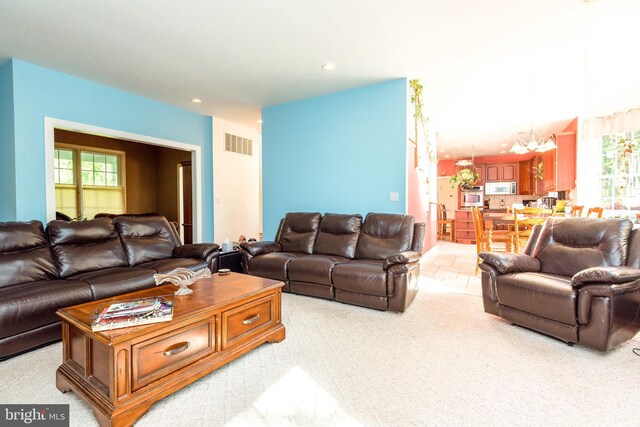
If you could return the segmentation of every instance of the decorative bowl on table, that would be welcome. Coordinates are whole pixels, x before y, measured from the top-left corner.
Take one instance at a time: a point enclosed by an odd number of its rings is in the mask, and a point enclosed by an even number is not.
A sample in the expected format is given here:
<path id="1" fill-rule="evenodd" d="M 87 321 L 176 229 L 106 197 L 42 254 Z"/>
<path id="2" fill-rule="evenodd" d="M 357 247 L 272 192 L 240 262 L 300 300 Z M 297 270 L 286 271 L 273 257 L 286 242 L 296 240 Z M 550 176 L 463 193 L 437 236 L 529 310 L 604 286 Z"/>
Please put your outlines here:
<path id="1" fill-rule="evenodd" d="M 211 273 L 208 268 L 204 268 L 195 272 L 185 268 L 177 268 L 165 274 L 154 274 L 155 283 L 158 285 L 165 283 L 170 283 L 180 287 L 174 294 L 179 296 L 182 295 L 188 295 L 194 292 L 188 287 L 199 279 L 204 278 L 211 277 Z"/>

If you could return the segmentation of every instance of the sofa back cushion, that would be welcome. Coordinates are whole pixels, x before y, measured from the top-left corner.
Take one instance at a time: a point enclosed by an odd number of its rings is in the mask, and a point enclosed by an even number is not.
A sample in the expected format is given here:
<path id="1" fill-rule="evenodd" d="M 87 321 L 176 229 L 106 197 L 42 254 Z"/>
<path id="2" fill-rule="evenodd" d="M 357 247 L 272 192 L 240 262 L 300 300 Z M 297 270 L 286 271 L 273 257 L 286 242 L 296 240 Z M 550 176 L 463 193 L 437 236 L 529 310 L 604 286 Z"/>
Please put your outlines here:
<path id="1" fill-rule="evenodd" d="M 532 255 L 540 261 L 541 267 L 541 272 L 571 277 L 578 272 L 587 268 L 601 266 L 623 266 L 627 260 L 628 240 L 633 225 L 630 220 L 619 218 L 604 219 L 590 218 L 573 218 L 551 217 L 546 220 L 542 228 Z"/>
<path id="2" fill-rule="evenodd" d="M 640 268 L 640 227 L 635 226 L 630 233 L 629 242 L 626 265 L 630 267 L 636 268 Z"/>
<path id="3" fill-rule="evenodd" d="M 113 220 L 120 236 L 125 250 L 129 266 L 134 266 L 144 262 L 163 259 L 172 258 L 174 248 L 180 245 L 179 238 L 174 230 L 165 217 L 161 216 L 135 217 L 129 216 L 120 216 Z"/>
<path id="4" fill-rule="evenodd" d="M 126 266 L 126 257 L 112 220 L 108 218 L 102 218 L 77 222 L 57 221 L 51 221 L 47 226 L 47 232 L 52 248 L 55 261 L 61 278 L 65 278 L 79 273 L 109 268 Z"/>
<path id="5" fill-rule="evenodd" d="M 278 243 L 282 246 L 282 252 L 298 252 L 310 254 L 312 253 L 321 218 L 321 213 L 286 213 L 280 232 Z"/>
<path id="6" fill-rule="evenodd" d="M 46 239 L 42 223 L 38 220 L 28 222 L 0 222 L 0 288 L 16 284 L 56 278 L 57 272 L 49 245 Z"/>
<path id="7" fill-rule="evenodd" d="M 412 246 L 414 227 L 414 216 L 398 214 L 368 213 L 365 219 L 357 245 L 356 250 L 356 259 L 376 259 L 381 260 L 393 253 L 410 250 Z"/>
<path id="8" fill-rule="evenodd" d="M 327 213 L 322 216 L 318 234 L 313 249 L 313 254 L 318 254 L 335 255 L 353 259 L 355 256 L 356 245 L 358 240 L 362 223 L 362 217 L 358 214 L 351 215 L 347 214 L 339 214 Z"/>

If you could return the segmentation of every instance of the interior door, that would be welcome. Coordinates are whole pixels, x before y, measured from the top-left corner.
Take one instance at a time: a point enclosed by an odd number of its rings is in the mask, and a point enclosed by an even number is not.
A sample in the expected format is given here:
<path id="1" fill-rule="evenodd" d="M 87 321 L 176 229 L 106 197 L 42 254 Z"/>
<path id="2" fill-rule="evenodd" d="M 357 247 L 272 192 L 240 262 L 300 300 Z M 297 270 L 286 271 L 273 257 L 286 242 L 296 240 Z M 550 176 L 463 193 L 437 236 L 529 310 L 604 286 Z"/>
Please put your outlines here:
<path id="1" fill-rule="evenodd" d="M 193 243 L 193 226 L 192 221 L 193 221 L 192 198 L 192 169 L 191 162 L 180 162 L 181 179 L 182 187 L 180 192 L 181 202 L 181 217 L 182 221 L 181 226 L 183 234 L 182 237 L 184 245 Z"/>
<path id="2" fill-rule="evenodd" d="M 447 212 L 447 218 L 454 218 L 455 210 L 457 210 L 458 202 L 458 193 L 457 188 L 451 188 L 451 185 L 449 183 L 449 177 L 438 177 L 438 203 L 445 205 Z"/>

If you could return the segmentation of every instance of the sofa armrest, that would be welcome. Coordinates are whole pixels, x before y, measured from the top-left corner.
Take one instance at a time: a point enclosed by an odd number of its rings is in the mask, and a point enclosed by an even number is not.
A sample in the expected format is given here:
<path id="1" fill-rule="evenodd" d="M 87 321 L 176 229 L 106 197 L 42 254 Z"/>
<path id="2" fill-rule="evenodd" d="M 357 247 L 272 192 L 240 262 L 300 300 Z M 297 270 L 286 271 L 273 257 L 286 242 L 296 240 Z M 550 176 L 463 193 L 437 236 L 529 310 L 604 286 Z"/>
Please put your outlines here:
<path id="1" fill-rule="evenodd" d="M 587 285 L 578 289 L 578 322 L 581 324 L 588 324 L 590 320 L 592 300 L 595 297 L 601 297 L 610 298 L 619 297 L 627 294 L 634 293 L 640 294 L 640 280 L 633 281 L 619 284 L 599 285 Z M 638 299 L 638 295 L 632 297 L 637 303 Z"/>
<path id="2" fill-rule="evenodd" d="M 265 241 L 258 241 L 254 242 L 242 242 L 239 246 L 253 256 L 271 253 L 272 252 L 281 252 L 281 245 L 275 242 Z"/>
<path id="3" fill-rule="evenodd" d="M 420 252 L 412 251 L 404 251 L 400 252 L 394 253 L 386 257 L 383 263 L 383 269 L 386 270 L 393 265 L 398 264 L 406 264 L 410 263 L 417 262 L 421 259 L 422 255 Z"/>
<path id="4" fill-rule="evenodd" d="M 524 272 L 539 272 L 541 267 L 538 259 L 524 254 L 488 252 L 481 252 L 478 256 L 486 263 L 492 266 L 502 274 Z"/>
<path id="5" fill-rule="evenodd" d="M 640 269 L 624 266 L 619 267 L 596 267 L 588 268 L 577 273 L 573 276 L 571 282 L 573 287 L 579 287 L 588 284 L 618 284 L 630 282 L 640 279 Z"/>
<path id="6" fill-rule="evenodd" d="M 176 247 L 173 250 L 173 258 L 185 258 L 206 259 L 214 252 L 219 251 L 219 245 L 214 243 L 201 243 L 197 244 L 187 244 Z"/>

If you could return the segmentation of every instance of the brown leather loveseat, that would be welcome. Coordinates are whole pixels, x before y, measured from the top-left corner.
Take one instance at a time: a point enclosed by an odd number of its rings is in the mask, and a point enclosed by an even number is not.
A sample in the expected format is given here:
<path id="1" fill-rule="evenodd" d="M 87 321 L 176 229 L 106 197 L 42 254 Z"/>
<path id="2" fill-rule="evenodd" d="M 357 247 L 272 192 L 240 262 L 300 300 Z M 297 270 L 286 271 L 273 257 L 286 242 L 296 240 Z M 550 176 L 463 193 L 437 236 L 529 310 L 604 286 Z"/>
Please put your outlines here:
<path id="1" fill-rule="evenodd" d="M 410 215 L 369 213 L 363 223 L 361 215 L 306 213 L 288 213 L 281 221 L 274 242 L 246 242 L 241 244 L 243 271 L 248 274 L 284 281 L 284 291 L 318 297 L 383 310 L 403 312 L 415 298 L 424 233 L 424 223 L 414 224 L 414 218 Z"/>
<path id="2" fill-rule="evenodd" d="M 633 337 L 640 329 L 640 229 L 633 229 L 633 223 L 626 219 L 564 218 L 553 217 L 534 229 L 523 254 L 483 252 L 479 255 L 481 259 L 483 304 L 486 312 L 499 316 L 513 323 L 557 338 L 570 344 L 577 343 L 602 351 L 606 351 Z"/>
<path id="3" fill-rule="evenodd" d="M 51 221 L 45 231 L 40 221 L 0 223 L 0 360 L 60 339 L 61 335 L 60 321 L 54 313 L 60 308 L 155 286 L 153 274 L 165 273 L 177 267 L 183 267 L 195 270 L 208 267 L 215 271 L 219 253 L 217 244 L 204 244 L 182 245 L 174 230 L 163 216 L 153 217 L 132 217 L 104 218 L 81 222 Z"/>

